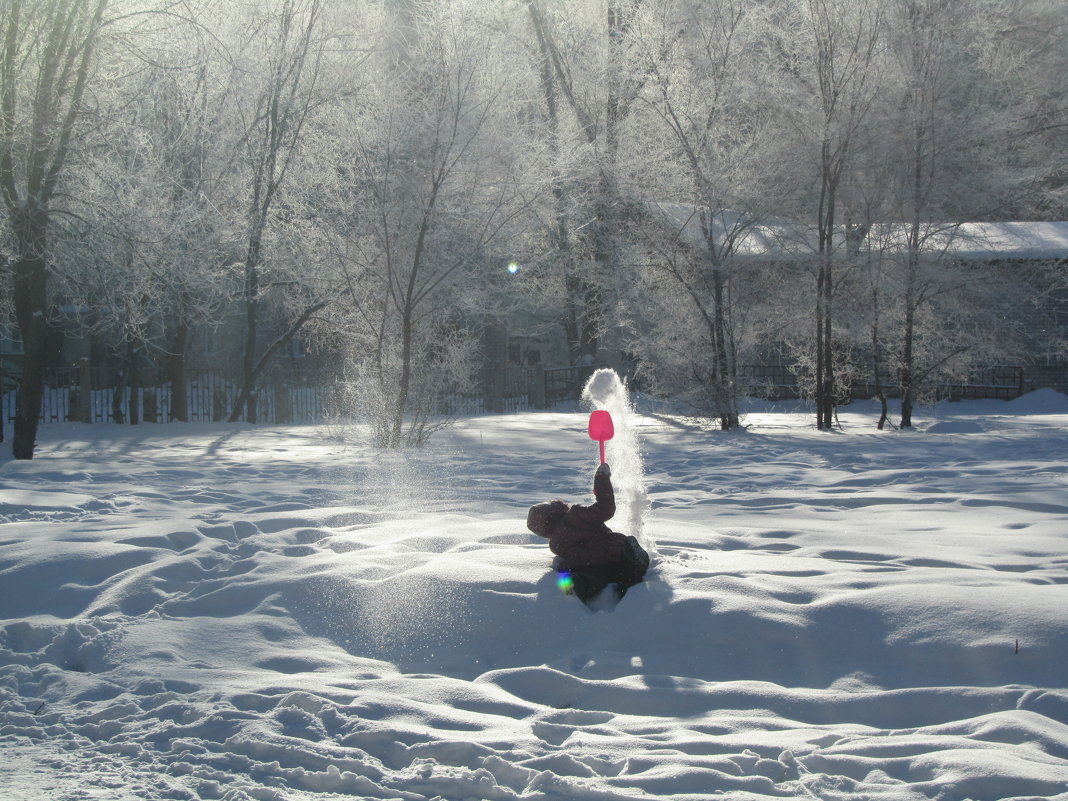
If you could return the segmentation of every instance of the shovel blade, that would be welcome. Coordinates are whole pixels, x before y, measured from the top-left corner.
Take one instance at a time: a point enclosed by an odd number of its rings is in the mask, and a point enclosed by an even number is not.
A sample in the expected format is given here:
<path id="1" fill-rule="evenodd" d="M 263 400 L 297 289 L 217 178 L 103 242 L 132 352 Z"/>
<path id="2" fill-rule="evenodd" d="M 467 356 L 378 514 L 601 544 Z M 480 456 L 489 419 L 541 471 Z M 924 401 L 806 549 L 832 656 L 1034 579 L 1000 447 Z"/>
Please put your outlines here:
<path id="1" fill-rule="evenodd" d="M 614 426 L 612 418 L 609 412 L 605 410 L 596 410 L 591 413 L 588 428 L 588 432 L 591 439 L 601 442 L 612 439 L 614 435 Z"/>

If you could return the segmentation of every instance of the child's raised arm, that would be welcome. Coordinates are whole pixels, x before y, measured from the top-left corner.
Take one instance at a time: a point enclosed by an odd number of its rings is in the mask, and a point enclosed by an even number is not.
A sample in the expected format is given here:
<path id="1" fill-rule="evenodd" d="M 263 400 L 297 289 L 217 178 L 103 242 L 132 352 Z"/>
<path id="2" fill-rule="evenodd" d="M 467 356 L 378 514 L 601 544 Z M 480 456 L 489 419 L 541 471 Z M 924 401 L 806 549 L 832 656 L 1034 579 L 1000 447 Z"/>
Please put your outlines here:
<path id="1" fill-rule="evenodd" d="M 616 507 L 614 497 L 614 490 L 611 480 L 611 471 L 607 463 L 602 463 L 598 468 L 595 474 L 594 485 L 594 493 L 596 500 L 593 505 L 585 506 L 576 504 L 571 507 L 571 511 L 584 521 L 595 523 L 604 523 L 615 515 Z"/>

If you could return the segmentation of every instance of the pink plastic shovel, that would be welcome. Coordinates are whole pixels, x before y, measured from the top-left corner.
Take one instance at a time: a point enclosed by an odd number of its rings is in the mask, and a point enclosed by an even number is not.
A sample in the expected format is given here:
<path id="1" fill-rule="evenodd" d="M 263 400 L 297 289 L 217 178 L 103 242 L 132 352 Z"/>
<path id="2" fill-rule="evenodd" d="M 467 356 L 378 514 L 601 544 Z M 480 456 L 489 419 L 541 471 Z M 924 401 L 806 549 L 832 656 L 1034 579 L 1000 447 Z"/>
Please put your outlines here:
<path id="1" fill-rule="evenodd" d="M 605 410 L 596 410 L 592 412 L 589 420 L 588 431 L 590 438 L 599 442 L 600 446 L 600 462 L 605 463 L 605 441 L 613 438 L 614 434 L 614 427 L 612 418 L 609 412 Z"/>

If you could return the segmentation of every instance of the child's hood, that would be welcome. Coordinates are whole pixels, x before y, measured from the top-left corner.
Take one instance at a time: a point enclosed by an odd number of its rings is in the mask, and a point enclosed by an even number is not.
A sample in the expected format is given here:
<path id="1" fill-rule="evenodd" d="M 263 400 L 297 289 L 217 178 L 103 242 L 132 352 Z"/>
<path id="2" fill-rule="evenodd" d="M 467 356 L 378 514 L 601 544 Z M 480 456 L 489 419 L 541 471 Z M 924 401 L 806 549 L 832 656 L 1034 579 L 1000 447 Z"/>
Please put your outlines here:
<path id="1" fill-rule="evenodd" d="M 554 500 L 534 505 L 528 510 L 527 523 L 528 529 L 534 533 L 545 538 L 549 538 L 556 527 L 567 512 L 569 508 L 568 504 L 561 500 Z"/>

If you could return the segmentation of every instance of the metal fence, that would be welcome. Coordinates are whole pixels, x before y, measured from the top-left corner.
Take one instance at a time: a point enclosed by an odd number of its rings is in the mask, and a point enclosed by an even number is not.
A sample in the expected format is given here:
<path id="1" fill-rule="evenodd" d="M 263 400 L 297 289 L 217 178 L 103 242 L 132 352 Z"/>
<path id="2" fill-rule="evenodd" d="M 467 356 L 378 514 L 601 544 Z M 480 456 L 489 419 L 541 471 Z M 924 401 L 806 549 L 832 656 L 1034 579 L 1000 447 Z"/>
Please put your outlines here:
<path id="1" fill-rule="evenodd" d="M 167 422 L 178 419 L 174 405 L 178 399 L 169 383 L 134 388 L 102 386 L 103 377 L 95 372 L 90 379 L 76 367 L 48 371 L 42 398 L 41 421 L 48 423 L 75 421 L 96 423 Z M 505 370 L 493 383 L 477 392 L 453 395 L 443 401 L 439 413 L 450 416 L 469 416 L 488 413 L 509 413 L 545 407 L 541 371 L 527 368 Z M 257 388 L 255 393 L 256 421 L 263 424 L 300 424 L 321 422 L 325 419 L 336 387 L 296 384 L 278 381 Z M 186 381 L 185 419 L 190 422 L 220 422 L 228 420 L 239 396 L 240 386 L 217 371 L 198 371 L 190 374 Z M 10 390 L 0 395 L 0 413 L 5 424 L 14 418 L 17 393 Z M 89 382 L 88 397 L 83 392 L 81 381 Z M 246 410 L 242 409 L 239 420 L 246 421 Z"/>
<path id="2" fill-rule="evenodd" d="M 1019 397 L 1030 389 L 1022 366 L 993 366 L 974 370 L 964 381 L 944 381 L 931 388 L 934 397 L 946 400 L 976 399 L 980 398 L 1009 400 Z M 739 367 L 739 378 L 746 392 L 755 396 L 775 400 L 796 398 L 800 396 L 799 380 L 795 368 L 781 365 L 747 365 Z M 871 399 L 880 387 L 886 397 L 897 397 L 899 393 L 896 377 L 883 380 L 880 385 L 876 385 L 874 378 L 861 376 L 853 379 L 850 384 L 850 397 L 854 399 Z"/>
<path id="3" fill-rule="evenodd" d="M 579 400 L 583 389 L 594 372 L 606 366 L 600 364 L 548 369 L 544 370 L 544 386 L 545 402 L 548 407 L 560 401 Z"/>
<path id="4" fill-rule="evenodd" d="M 86 398 L 80 383 L 86 376 L 77 370 L 56 370 L 48 374 L 42 401 L 41 416 L 42 422 L 168 422 L 175 419 L 175 395 L 169 383 L 133 388 L 101 387 L 94 376 Z M 560 402 L 580 400 L 581 392 L 593 372 L 605 365 L 586 365 L 552 369 L 508 367 L 473 393 L 452 396 L 442 403 L 441 415 L 468 416 L 491 413 L 506 413 L 549 408 Z M 299 424 L 324 421 L 334 387 L 302 385 L 276 381 L 258 388 L 255 394 L 256 421 L 265 424 Z M 222 374 L 214 371 L 199 371 L 189 375 L 186 387 L 186 420 L 193 422 L 220 422 L 228 420 L 241 388 Z M 936 397 L 954 400 L 978 398 L 1014 399 L 1035 387 L 1024 368 L 1018 366 L 989 367 L 972 373 L 966 382 L 946 383 L 937 388 Z M 739 368 L 739 377 L 746 393 L 771 399 L 797 398 L 800 393 L 795 371 L 787 366 L 746 365 Z M 851 396 L 856 399 L 874 397 L 874 380 L 862 378 L 852 381 Z M 4 425 L 13 419 L 15 410 L 15 390 L 0 394 L 0 411 Z M 898 389 L 890 382 L 884 382 L 883 391 L 892 398 Z M 245 421 L 245 409 L 238 419 Z M 1063 366 L 1056 372 L 1063 377 Z"/>
<path id="5" fill-rule="evenodd" d="M 93 381 L 86 393 L 79 382 L 81 376 L 77 370 L 54 370 L 47 375 L 42 399 L 41 422 L 77 421 L 94 423 L 109 422 L 166 422 L 176 419 L 175 395 L 169 383 L 134 388 L 100 387 Z M 266 424 L 308 423 L 322 420 L 324 393 L 321 388 L 276 382 L 256 389 L 255 400 L 257 421 Z M 241 389 L 236 383 L 214 371 L 202 371 L 190 374 L 186 386 L 186 420 L 193 422 L 216 422 L 228 420 Z M 11 390 L 0 396 L 0 411 L 5 422 L 14 418 L 16 392 Z M 246 419 L 243 409 L 240 420 Z"/>
<path id="6" fill-rule="evenodd" d="M 799 384 L 796 372 L 793 368 L 782 365 L 743 365 L 738 367 L 738 377 L 744 392 L 754 396 L 771 400 L 794 399 L 800 396 Z"/>

